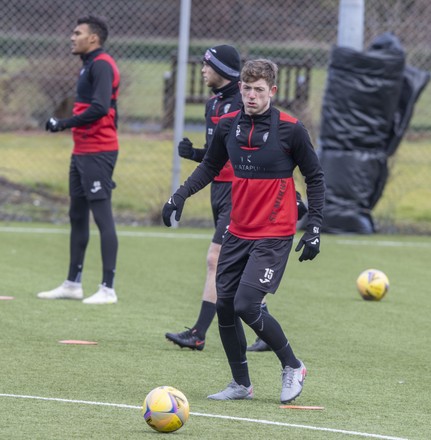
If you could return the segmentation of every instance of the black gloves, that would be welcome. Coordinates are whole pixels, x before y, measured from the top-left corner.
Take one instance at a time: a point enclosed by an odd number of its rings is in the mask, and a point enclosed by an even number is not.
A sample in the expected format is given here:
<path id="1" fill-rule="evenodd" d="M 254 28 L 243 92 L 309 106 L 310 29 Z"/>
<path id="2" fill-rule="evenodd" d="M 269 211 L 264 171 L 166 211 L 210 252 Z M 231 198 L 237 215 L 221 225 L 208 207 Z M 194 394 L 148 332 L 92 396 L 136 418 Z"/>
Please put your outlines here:
<path id="1" fill-rule="evenodd" d="M 295 249 L 296 252 L 300 251 L 302 247 L 303 249 L 301 256 L 300 254 L 299 261 L 301 262 L 307 260 L 313 260 L 317 255 L 320 251 L 320 227 L 316 226 L 311 226 L 313 227 L 308 227 L 306 232 L 304 233 Z"/>
<path id="2" fill-rule="evenodd" d="M 188 159 L 192 159 L 193 161 L 194 155 L 194 150 L 192 142 L 187 138 L 183 138 L 179 143 L 178 146 L 178 150 L 179 156 Z"/>
<path id="3" fill-rule="evenodd" d="M 46 131 L 53 132 L 58 132 L 64 130 L 65 128 L 61 121 L 54 117 L 52 117 L 46 122 L 45 127 Z"/>
<path id="4" fill-rule="evenodd" d="M 173 194 L 170 198 L 165 204 L 162 211 L 162 216 L 164 224 L 168 227 L 172 226 L 171 225 L 171 217 L 172 213 L 176 211 L 175 218 L 176 222 L 180 220 L 184 205 L 185 199 L 181 196 L 177 194 Z"/>
<path id="5" fill-rule="evenodd" d="M 301 195 L 297 190 L 296 193 L 296 199 L 298 215 L 298 220 L 301 220 L 308 211 L 307 207 L 306 206 L 302 200 Z"/>

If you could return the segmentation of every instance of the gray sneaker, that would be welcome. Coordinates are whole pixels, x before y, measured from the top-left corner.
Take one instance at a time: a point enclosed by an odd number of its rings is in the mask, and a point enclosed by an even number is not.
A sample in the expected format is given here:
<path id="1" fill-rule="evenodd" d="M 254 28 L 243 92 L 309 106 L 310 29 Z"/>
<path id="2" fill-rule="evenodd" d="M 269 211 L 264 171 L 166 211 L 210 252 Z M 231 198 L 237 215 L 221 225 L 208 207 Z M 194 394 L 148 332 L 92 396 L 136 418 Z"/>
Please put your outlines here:
<path id="1" fill-rule="evenodd" d="M 300 367 L 295 369 L 289 366 L 284 367 L 282 371 L 282 386 L 281 395 L 280 399 L 282 403 L 287 403 L 292 401 L 301 394 L 305 377 L 306 377 L 307 371 L 302 361 L 300 361 Z"/>
<path id="2" fill-rule="evenodd" d="M 207 396 L 208 399 L 217 400 L 235 400 L 252 399 L 254 396 L 252 384 L 248 387 L 243 386 L 236 383 L 234 379 L 232 381 L 227 387 L 227 388 L 215 394 Z"/>

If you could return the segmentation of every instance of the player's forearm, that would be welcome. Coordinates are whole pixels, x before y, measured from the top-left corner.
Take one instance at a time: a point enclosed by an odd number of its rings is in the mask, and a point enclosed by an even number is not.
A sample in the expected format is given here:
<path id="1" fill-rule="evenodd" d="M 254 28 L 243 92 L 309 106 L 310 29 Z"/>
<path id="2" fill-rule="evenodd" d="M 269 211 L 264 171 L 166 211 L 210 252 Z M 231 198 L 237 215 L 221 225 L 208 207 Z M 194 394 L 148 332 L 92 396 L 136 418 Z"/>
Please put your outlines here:
<path id="1" fill-rule="evenodd" d="M 309 180 L 307 184 L 308 217 L 308 223 L 317 226 L 321 226 L 323 221 L 323 213 L 325 194 L 325 186 L 323 172 L 317 174 L 314 178 Z"/>
<path id="2" fill-rule="evenodd" d="M 98 105 L 90 105 L 84 112 L 78 115 L 75 115 L 70 118 L 67 118 L 63 120 L 65 128 L 77 127 L 90 124 L 100 119 L 108 114 L 109 106 L 107 110 L 104 106 Z"/>
<path id="3" fill-rule="evenodd" d="M 202 189 L 210 183 L 219 172 L 219 170 L 204 163 L 200 163 L 193 172 L 176 193 L 180 195 L 184 198 L 189 197 Z"/>
<path id="4" fill-rule="evenodd" d="M 201 162 L 202 162 L 207 150 L 206 148 L 194 148 L 194 153 L 193 160 L 200 163 Z"/>

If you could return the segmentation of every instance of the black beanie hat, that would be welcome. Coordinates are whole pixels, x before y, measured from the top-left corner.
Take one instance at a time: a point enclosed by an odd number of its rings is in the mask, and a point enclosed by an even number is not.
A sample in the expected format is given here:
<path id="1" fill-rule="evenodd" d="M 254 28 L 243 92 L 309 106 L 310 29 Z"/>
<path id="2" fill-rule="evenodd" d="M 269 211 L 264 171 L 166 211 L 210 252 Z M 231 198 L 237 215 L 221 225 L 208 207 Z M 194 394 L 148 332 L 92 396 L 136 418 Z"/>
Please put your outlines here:
<path id="1" fill-rule="evenodd" d="M 240 55 L 234 47 L 227 45 L 219 45 L 211 48 L 206 51 L 203 58 L 203 61 L 210 65 L 218 74 L 232 81 L 239 80 L 240 76 Z"/>

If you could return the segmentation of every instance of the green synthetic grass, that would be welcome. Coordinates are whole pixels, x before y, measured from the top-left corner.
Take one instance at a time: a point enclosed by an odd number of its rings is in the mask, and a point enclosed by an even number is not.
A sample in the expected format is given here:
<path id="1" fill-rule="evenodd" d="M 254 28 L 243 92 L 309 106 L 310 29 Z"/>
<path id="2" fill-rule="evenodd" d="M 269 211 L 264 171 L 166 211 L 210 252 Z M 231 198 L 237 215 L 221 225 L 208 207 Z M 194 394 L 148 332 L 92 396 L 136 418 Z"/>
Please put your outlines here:
<path id="1" fill-rule="evenodd" d="M 173 143 L 172 133 L 167 132 L 159 135 L 131 135 L 121 134 L 120 139 L 120 152 L 114 176 L 117 187 L 113 194 L 113 206 L 116 211 L 132 212 L 131 216 L 160 219 L 160 211 L 171 192 Z M 3 159 L 0 169 L 1 176 L 13 182 L 35 188 L 41 188 L 58 195 L 68 196 L 68 171 L 73 143 L 70 132 L 51 135 L 40 132 L 30 132 L 28 133 L 0 133 L 0 149 Z M 209 187 L 199 193 L 195 198 L 199 203 L 193 203 L 185 218 L 202 217 L 210 218 Z M 195 161 L 181 160 L 181 184 L 197 165 Z M 188 134 L 198 147 L 204 144 L 204 133 L 197 132 Z M 9 209 L 21 210 L 19 205 L 11 205 Z"/>
<path id="2" fill-rule="evenodd" d="M 163 339 L 165 331 L 180 331 L 196 321 L 205 275 L 205 257 L 212 231 L 158 228 L 120 228 L 120 243 L 116 287 L 120 303 L 110 306 L 88 306 L 76 301 L 42 301 L 35 297 L 36 292 L 57 286 L 65 278 L 68 259 L 68 228 L 45 225 L 0 224 L 0 265 L 2 269 L 0 295 L 14 295 L 13 301 L 0 301 L 0 369 L 2 376 L 0 391 L 1 437 L 7 439 L 152 439 L 159 435 L 146 426 L 138 408 L 150 390 L 159 385 L 172 385 L 183 391 L 190 401 L 192 415 L 186 426 L 173 435 L 185 439 L 293 439 L 318 440 L 354 438 L 387 438 L 430 439 L 429 416 L 431 412 L 431 381 L 429 264 L 431 252 L 431 237 L 323 236 L 320 256 L 312 262 L 298 263 L 297 254 L 292 253 L 285 276 L 278 292 L 268 300 L 269 309 L 281 323 L 296 353 L 305 363 L 309 371 L 303 393 L 295 404 L 324 406 L 323 412 L 279 409 L 280 368 L 273 353 L 250 353 L 248 357 L 255 394 L 254 401 L 210 402 L 205 395 L 223 388 L 231 378 L 215 323 L 209 328 L 204 352 L 181 350 Z M 388 295 L 379 303 L 364 302 L 356 291 L 355 280 L 361 271 L 371 267 L 382 269 L 391 282 Z M 86 295 L 92 294 L 100 280 L 99 238 L 93 230 L 86 259 L 84 285 Z M 57 342 L 66 339 L 97 340 L 98 346 L 64 346 Z M 32 399 L 28 396 L 71 400 L 75 402 Z M 247 329 L 247 338 L 251 343 L 255 336 Z M 101 406 L 96 403 L 121 404 L 125 406 Z M 280 424 L 263 424 L 263 420 Z M 28 397 L 7 397 L 3 394 Z"/>

